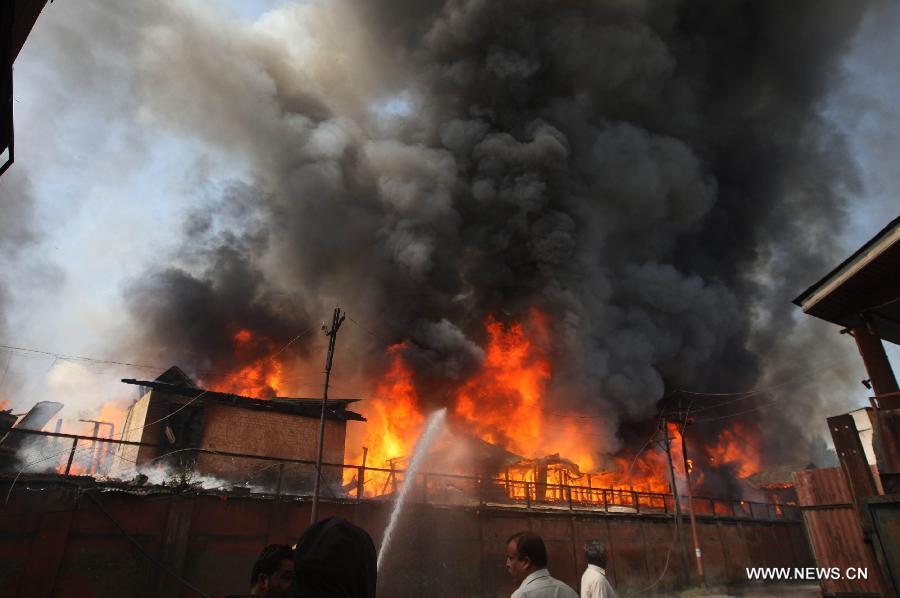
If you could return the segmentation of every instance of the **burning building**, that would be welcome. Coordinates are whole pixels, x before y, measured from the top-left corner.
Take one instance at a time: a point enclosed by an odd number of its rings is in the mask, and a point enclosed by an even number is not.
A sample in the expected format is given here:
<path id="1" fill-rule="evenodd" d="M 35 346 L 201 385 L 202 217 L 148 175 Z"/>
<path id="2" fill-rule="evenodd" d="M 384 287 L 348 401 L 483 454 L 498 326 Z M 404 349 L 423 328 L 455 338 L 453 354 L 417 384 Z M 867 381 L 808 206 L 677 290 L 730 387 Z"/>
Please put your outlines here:
<path id="1" fill-rule="evenodd" d="M 124 287 L 126 306 L 136 322 L 124 342 L 148 363 L 175 361 L 191 372 L 239 373 L 317 325 L 327 306 L 342 304 L 351 316 L 338 360 L 350 364 L 344 382 L 367 396 L 365 431 L 348 431 L 348 461 L 382 468 L 410 453 L 427 413 L 446 406 L 450 420 L 479 438 L 530 460 L 558 454 L 585 472 L 613 472 L 610 484 L 664 490 L 667 470 L 653 445 L 631 466 L 655 426 L 660 400 L 675 389 L 735 393 L 734 401 L 708 399 L 688 441 L 707 493 L 733 492 L 736 479 L 805 455 L 809 409 L 756 410 L 759 394 L 739 392 L 799 377 L 825 358 L 829 345 L 784 332 L 790 314 L 783 287 L 767 283 L 819 265 L 822 244 L 796 242 L 842 213 L 844 167 L 817 106 L 843 41 L 853 34 L 862 10 L 834 2 L 828 10 L 747 6 L 734 12 L 715 2 L 659 4 L 546 2 L 516 4 L 435 2 L 401 3 L 350 0 L 283 17 L 290 26 L 274 35 L 235 30 L 223 40 L 198 14 L 163 20 L 166 44 L 219 48 L 216 56 L 262 74 L 265 85 L 229 77 L 215 64 L 178 60 L 153 36 L 141 66 L 165 87 L 147 86 L 147 108 L 174 130 L 247 155 L 248 176 L 207 194 L 210 204 L 185 213 L 182 259 L 156 260 Z M 267 109 L 235 115 L 216 99 L 239 96 Z M 310 362 L 320 361 L 313 335 L 290 346 Z M 279 358 L 282 394 L 301 375 Z M 724 436 L 737 421 L 746 432 L 740 440 Z M 726 447 L 706 460 L 705 445 Z M 759 443 L 760 430 L 776 431 L 769 442 Z M 343 27 L 359 35 L 349 47 Z M 767 31 L 763 46 L 749 32 Z M 820 183 L 809 187 L 811 164 Z"/>
<path id="2" fill-rule="evenodd" d="M 819 109 L 863 11 L 861 3 L 641 2 L 490 2 L 340 0 L 279 7 L 250 28 L 205 10 L 164 3 L 110 21 L 133 26 L 115 37 L 134 41 L 132 85 L 144 121 L 228 161 L 220 176 L 197 176 L 179 238 L 132 272 L 121 288 L 134 325 L 124 330 L 117 348 L 143 363 L 179 363 L 191 376 L 172 370 L 157 381 L 128 380 L 147 391 L 129 411 L 125 437 L 155 445 L 122 450 L 120 460 L 206 473 L 240 482 L 257 474 L 227 452 L 309 459 L 315 406 L 272 397 L 298 393 L 304 368 L 320 359 L 311 335 L 326 307 L 340 303 L 352 316 L 341 344 L 342 382 L 373 398 L 358 408 L 367 425 L 354 430 L 346 404 L 329 414 L 325 460 L 381 468 L 356 484 L 364 498 L 386 494 L 413 448 L 429 412 L 445 407 L 450 426 L 499 449 L 488 483 L 517 499 L 609 503 L 610 489 L 638 508 L 637 492 L 662 493 L 677 485 L 657 444 L 662 434 L 677 478 L 690 469 L 694 486 L 716 496 L 737 486 L 736 481 L 806 451 L 804 431 L 813 405 L 775 411 L 753 391 L 802 376 L 825 356 L 828 343 L 793 333 L 783 281 L 818 267 L 838 235 L 817 235 L 844 217 L 849 163 L 838 135 Z M 694 425 L 659 426 L 660 403 L 677 389 L 697 391 Z"/>
<path id="3" fill-rule="evenodd" d="M 238 484 L 249 484 L 274 488 L 280 478 L 284 485 L 299 491 L 312 484 L 315 469 L 307 463 L 290 464 L 279 474 L 277 463 L 252 459 L 247 456 L 314 462 L 316 458 L 321 399 L 276 397 L 266 400 L 201 389 L 179 367 L 172 367 L 153 381 L 125 379 L 123 383 L 136 385 L 143 391 L 141 397 L 127 411 L 122 439 L 150 444 L 154 446 L 119 446 L 117 459 L 126 466 L 137 465 L 138 469 L 165 468 L 172 475 L 190 479 L 193 475 L 210 476 Z M 365 421 L 363 416 L 346 408 L 359 399 L 330 399 L 327 405 L 323 457 L 324 463 L 339 464 L 344 463 L 344 449 L 347 421 Z M 324 469 L 322 475 L 333 496 L 339 492 L 340 469 Z"/>

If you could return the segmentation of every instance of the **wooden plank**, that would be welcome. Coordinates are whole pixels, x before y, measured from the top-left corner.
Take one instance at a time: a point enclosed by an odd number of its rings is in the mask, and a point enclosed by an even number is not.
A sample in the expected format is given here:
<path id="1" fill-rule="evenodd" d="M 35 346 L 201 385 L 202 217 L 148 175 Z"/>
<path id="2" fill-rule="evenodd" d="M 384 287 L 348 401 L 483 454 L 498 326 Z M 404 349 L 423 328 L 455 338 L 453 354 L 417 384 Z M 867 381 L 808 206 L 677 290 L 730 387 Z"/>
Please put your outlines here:
<path id="1" fill-rule="evenodd" d="M 865 517 L 862 510 L 861 501 L 865 498 L 878 495 L 878 490 L 870 467 L 866 459 L 860 438 L 853 417 L 849 414 L 826 418 L 831 433 L 847 486 L 852 496 L 852 500 L 860 514 L 860 522 L 864 521 Z"/>

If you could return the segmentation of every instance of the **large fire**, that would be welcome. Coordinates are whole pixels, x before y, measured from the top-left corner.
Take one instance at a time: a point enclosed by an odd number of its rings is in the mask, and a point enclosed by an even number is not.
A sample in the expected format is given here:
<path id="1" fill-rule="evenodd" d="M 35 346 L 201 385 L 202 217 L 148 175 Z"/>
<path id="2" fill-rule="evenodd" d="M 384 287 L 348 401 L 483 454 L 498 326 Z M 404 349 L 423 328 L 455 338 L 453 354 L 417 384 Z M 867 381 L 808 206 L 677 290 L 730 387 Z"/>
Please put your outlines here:
<path id="1" fill-rule="evenodd" d="M 521 322 L 505 322 L 491 315 L 484 320 L 486 339 L 482 364 L 468 377 L 445 389 L 453 432 L 504 450 L 504 461 L 492 464 L 490 485 L 512 498 L 522 500 L 574 500 L 632 507 L 655 499 L 632 492 L 666 494 L 670 492 L 669 465 L 663 447 L 667 436 L 677 485 L 684 487 L 685 477 L 680 424 L 670 423 L 643 446 L 611 456 L 600 456 L 594 449 L 600 429 L 591 418 L 556 414 L 550 396 L 553 371 L 549 317 L 533 308 Z M 372 382 L 367 400 L 359 405 L 368 422 L 349 433 L 347 462 L 366 465 L 365 480 L 358 480 L 359 470 L 345 468 L 344 481 L 347 487 L 360 483 L 366 496 L 380 496 L 394 491 L 426 421 L 426 407 L 416 386 L 415 373 L 404 357 L 410 347 L 407 342 L 389 346 L 386 371 Z M 238 369 L 206 383 L 213 390 L 268 399 L 286 390 L 285 366 L 273 356 L 271 341 L 243 327 L 231 336 Z M 725 468 L 741 479 L 759 471 L 761 462 L 758 433 L 738 423 L 721 430 L 716 440 L 701 447 L 689 463 L 694 488 L 702 486 L 705 470 Z M 97 443 L 72 463 L 72 473 L 100 473 L 111 456 L 108 443 Z M 102 421 L 123 422 L 122 404 L 112 402 L 105 404 L 98 417 Z"/>
<path id="2" fill-rule="evenodd" d="M 406 345 L 397 344 L 390 347 L 391 363 L 389 369 L 378 383 L 366 414 L 366 434 L 363 443 L 367 465 L 376 468 L 394 468 L 394 460 L 407 456 L 421 431 L 424 418 L 420 410 L 419 396 L 413 383 L 413 373 L 404 361 L 401 353 Z M 377 494 L 389 478 L 388 474 L 370 474 L 364 490 L 369 494 Z M 352 474 L 351 470 L 345 470 L 345 478 Z"/>
<path id="3" fill-rule="evenodd" d="M 739 478 L 745 478 L 761 470 L 761 458 L 758 437 L 756 433 L 737 421 L 732 427 L 721 430 L 715 445 L 709 445 L 705 447 L 709 463 L 715 467 L 731 467 Z"/>
<path id="4" fill-rule="evenodd" d="M 44 460 L 37 460 L 36 464 L 45 468 L 45 460 L 53 457 L 56 463 L 49 467 L 59 473 L 67 473 L 73 475 L 107 476 L 116 465 L 116 443 L 103 441 L 107 439 L 114 440 L 122 438 L 123 426 L 126 419 L 126 403 L 118 400 L 105 401 L 91 419 L 81 419 L 77 420 L 59 419 L 59 432 L 63 433 L 89 437 L 93 440 L 80 439 L 75 447 L 75 452 L 71 453 L 72 444 L 69 439 L 53 439 Z M 72 459 L 69 463 L 70 452 Z"/>
<path id="5" fill-rule="evenodd" d="M 450 390 L 452 419 L 467 433 L 524 458 L 493 474 L 512 498 L 562 500 L 562 486 L 572 486 L 573 500 L 631 504 L 631 490 L 667 494 L 670 486 L 667 457 L 661 449 L 663 433 L 641 453 L 626 453 L 608 458 L 603 469 L 591 448 L 596 444 L 592 427 L 581 420 L 548 420 L 548 389 L 553 373 L 549 353 L 549 328 L 546 315 L 532 309 L 524 321 L 505 324 L 491 315 L 484 322 L 487 338 L 482 365 L 473 375 Z M 403 359 L 404 344 L 390 347 L 391 364 L 361 409 L 368 420 L 364 439 L 350 448 L 350 459 L 359 463 L 366 446 L 368 468 L 403 469 L 404 459 L 410 455 L 425 421 L 412 370 Z M 706 449 L 708 467 L 730 466 L 742 478 L 759 470 L 759 452 L 740 427 L 723 431 L 716 445 Z M 679 426 L 670 422 L 667 431 L 677 483 L 684 484 L 684 463 L 681 451 L 682 441 Z M 388 492 L 393 473 L 368 473 L 364 491 L 370 496 Z M 703 482 L 702 464 L 691 465 L 694 483 Z"/>
<path id="6" fill-rule="evenodd" d="M 489 337 L 483 364 L 479 372 L 456 392 L 455 413 L 470 424 L 469 430 L 487 442 L 500 445 L 514 453 L 530 456 L 540 444 L 542 433 L 542 401 L 551 373 L 550 363 L 542 347 L 546 343 L 547 331 L 545 318 L 534 309 L 529 318 L 530 337 L 522 324 L 516 323 L 505 327 L 491 316 L 485 324 Z"/>

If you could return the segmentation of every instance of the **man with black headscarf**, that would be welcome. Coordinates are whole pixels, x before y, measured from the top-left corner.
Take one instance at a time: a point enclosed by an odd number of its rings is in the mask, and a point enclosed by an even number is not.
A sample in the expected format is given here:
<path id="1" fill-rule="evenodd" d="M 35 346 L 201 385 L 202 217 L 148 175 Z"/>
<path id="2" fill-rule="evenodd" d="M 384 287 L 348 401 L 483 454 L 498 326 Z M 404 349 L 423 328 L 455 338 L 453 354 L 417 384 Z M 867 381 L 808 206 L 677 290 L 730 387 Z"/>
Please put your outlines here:
<path id="1" fill-rule="evenodd" d="M 302 535 L 295 548 L 294 579 L 292 594 L 295 598 L 374 598 L 376 586 L 376 553 L 373 541 L 366 531 L 339 517 L 333 517 L 321 521 L 309 527 Z"/>

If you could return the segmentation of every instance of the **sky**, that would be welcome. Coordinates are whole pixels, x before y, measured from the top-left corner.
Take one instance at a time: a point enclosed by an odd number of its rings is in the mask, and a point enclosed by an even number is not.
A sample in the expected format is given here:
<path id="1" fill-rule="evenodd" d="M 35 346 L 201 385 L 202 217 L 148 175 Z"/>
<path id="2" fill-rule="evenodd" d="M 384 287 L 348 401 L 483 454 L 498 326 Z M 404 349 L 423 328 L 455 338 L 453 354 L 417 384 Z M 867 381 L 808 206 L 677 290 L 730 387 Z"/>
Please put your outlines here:
<path id="1" fill-rule="evenodd" d="M 27 231 L 0 224 L 0 286 L 5 292 L 6 323 L 0 327 L 0 344 L 60 354 L 139 363 L 142 356 L 112 353 L 110 340 L 128 329 L 130 316 L 124 304 L 123 289 L 163 255 L 167 259 L 178 250 L 185 216 L 237 180 L 248 182 L 247 158 L 226 148 L 178 133 L 145 105 L 131 66 L 143 50 L 135 44 L 117 2 L 57 2 L 46 6 L 15 65 L 16 164 L 0 181 L 0 205 L 26 216 Z M 900 7 L 884 2 L 871 10 L 842 63 L 842 76 L 819 109 L 846 138 L 862 178 L 844 229 L 834 231 L 848 255 L 899 213 L 900 169 L 895 158 L 900 137 L 900 46 Z M 119 383 L 119 378 L 144 373 L 129 367 L 59 359 L 47 354 L 0 351 L 0 400 L 9 399 L 17 412 L 39 399 L 67 399 L 66 418 L 93 412 L 108 400 L 131 397 L 132 390 Z M 203 10 L 220 11 L 224 20 L 277 31 L 281 8 L 293 3 L 277 0 L 209 0 Z M 410 108 L 400 89 L 397 96 L 371 108 L 390 116 Z M 821 271 L 802 281 L 772 281 L 796 286 L 797 294 L 826 273 Z M 865 404 L 867 394 L 861 385 L 859 395 L 848 399 L 848 404 Z M 896 367 L 900 365 L 900 349 L 889 344 L 888 352 Z M 120 32 L 115 35 L 92 35 L 100 29 Z M 848 338 L 848 358 L 856 354 Z M 152 28 L 152 14 L 143 15 Z"/>

